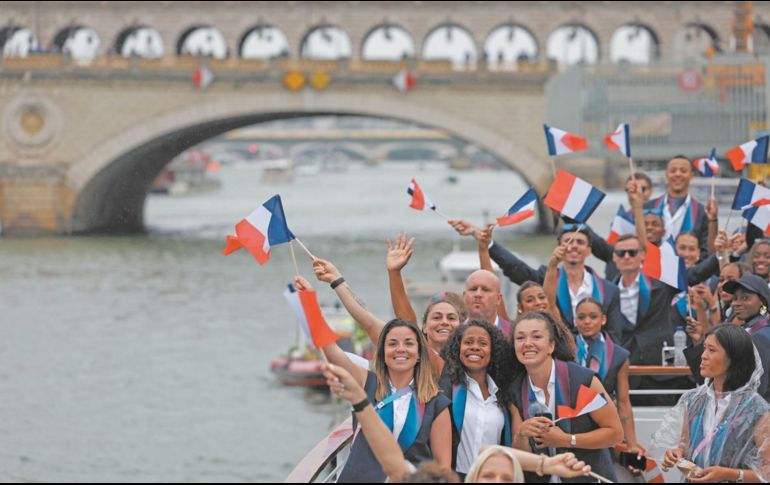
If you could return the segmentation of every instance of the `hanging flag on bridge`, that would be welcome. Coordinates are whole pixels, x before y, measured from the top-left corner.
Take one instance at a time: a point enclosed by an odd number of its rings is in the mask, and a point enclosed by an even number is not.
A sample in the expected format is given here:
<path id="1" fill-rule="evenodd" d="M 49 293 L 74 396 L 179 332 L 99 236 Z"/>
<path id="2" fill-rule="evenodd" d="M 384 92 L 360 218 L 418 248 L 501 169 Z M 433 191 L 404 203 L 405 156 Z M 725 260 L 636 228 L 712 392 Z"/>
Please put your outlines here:
<path id="1" fill-rule="evenodd" d="M 406 93 L 415 87 L 416 81 L 415 77 L 408 69 L 404 68 L 397 72 L 394 76 L 392 80 L 393 84 L 401 93 Z"/>
<path id="2" fill-rule="evenodd" d="M 222 251 L 225 256 L 244 248 L 250 252 L 259 265 L 263 265 L 269 259 L 271 247 L 275 245 L 288 242 L 297 238 L 288 228 L 282 205 L 280 195 L 275 195 L 240 222 L 235 227 L 236 236 L 227 235 L 226 248 Z"/>
<path id="3" fill-rule="evenodd" d="M 197 88 L 202 89 L 206 89 L 214 80 L 214 75 L 212 71 L 206 66 L 200 66 L 193 75 L 192 79 L 193 83 Z"/>

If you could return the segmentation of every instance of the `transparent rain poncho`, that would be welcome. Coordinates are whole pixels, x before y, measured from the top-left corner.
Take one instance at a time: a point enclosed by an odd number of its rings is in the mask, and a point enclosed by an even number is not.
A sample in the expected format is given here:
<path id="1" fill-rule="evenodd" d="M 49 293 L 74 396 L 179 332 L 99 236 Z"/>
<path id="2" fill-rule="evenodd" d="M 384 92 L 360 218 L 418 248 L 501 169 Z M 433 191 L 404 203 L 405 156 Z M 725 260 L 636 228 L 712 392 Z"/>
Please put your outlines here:
<path id="1" fill-rule="evenodd" d="M 702 469 L 714 466 L 755 471 L 762 481 L 770 481 L 770 406 L 757 392 L 763 371 L 758 352 L 754 349 L 757 366 L 748 383 L 739 389 L 722 394 L 722 401 L 729 399 L 724 415 L 720 412 L 715 431 L 704 430 L 702 424 L 707 406 L 716 407 L 715 395 L 709 379 L 702 385 L 683 394 L 676 406 L 666 413 L 659 430 L 653 434 L 652 445 L 664 450 L 681 447 L 684 458 Z"/>

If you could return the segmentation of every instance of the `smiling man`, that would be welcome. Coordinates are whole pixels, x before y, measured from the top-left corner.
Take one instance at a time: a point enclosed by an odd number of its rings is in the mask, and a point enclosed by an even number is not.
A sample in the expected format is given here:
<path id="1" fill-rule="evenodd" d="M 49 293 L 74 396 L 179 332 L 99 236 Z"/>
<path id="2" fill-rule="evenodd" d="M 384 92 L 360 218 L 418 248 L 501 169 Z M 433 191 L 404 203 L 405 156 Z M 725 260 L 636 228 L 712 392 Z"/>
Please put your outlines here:
<path id="1" fill-rule="evenodd" d="M 464 301 L 468 315 L 468 320 L 481 320 L 500 328 L 507 337 L 511 323 L 498 315 L 498 307 L 503 298 L 500 292 L 500 282 L 498 277 L 493 273 L 484 269 L 473 272 L 467 279 L 463 293 Z"/>
<path id="2" fill-rule="evenodd" d="M 689 193 L 690 183 L 694 175 L 691 161 L 686 156 L 678 155 L 668 161 L 666 169 L 667 193 L 646 203 L 644 208 L 650 210 L 658 209 L 662 212 L 665 239 L 672 235 L 675 239 L 682 232 L 693 232 L 697 235 L 702 254 L 707 254 L 708 248 L 709 225 L 713 224 L 716 228 L 717 218 L 710 219 L 704 206 L 693 198 Z"/>

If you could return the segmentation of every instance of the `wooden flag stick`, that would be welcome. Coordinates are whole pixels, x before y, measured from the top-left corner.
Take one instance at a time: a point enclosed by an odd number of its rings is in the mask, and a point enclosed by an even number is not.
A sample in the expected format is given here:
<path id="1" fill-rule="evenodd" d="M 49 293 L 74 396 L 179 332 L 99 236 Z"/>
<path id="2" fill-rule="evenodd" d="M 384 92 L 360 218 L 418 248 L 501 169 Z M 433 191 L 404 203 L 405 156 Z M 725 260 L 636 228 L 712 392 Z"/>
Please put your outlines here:
<path id="1" fill-rule="evenodd" d="M 579 232 L 583 229 L 584 225 L 584 223 L 580 223 L 580 224 L 576 230 L 574 232 L 570 238 L 566 243 L 566 246 L 568 246 L 572 243 L 578 232 Z"/>
<path id="2" fill-rule="evenodd" d="M 290 243 L 290 251 L 293 262 L 295 269 L 295 273 L 298 277 L 300 275 L 299 270 L 298 264 L 295 253 L 293 244 L 293 240 L 291 240 Z"/>
<path id="3" fill-rule="evenodd" d="M 552 174 L 554 179 L 556 178 L 556 174 L 555 157 L 551 155 L 550 159 L 552 171 Z"/>
<path id="4" fill-rule="evenodd" d="M 635 174 L 633 158 L 632 157 L 628 157 L 628 159 L 630 170 L 631 179 L 634 180 L 635 178 Z"/>
<path id="5" fill-rule="evenodd" d="M 302 248 L 308 255 L 311 259 L 312 260 L 318 259 L 308 250 L 308 249 L 302 242 L 300 239 L 295 237 L 295 239 Z"/>
<path id="6" fill-rule="evenodd" d="M 692 307 L 691 298 L 689 292 L 689 287 L 685 290 L 686 294 L 686 305 L 687 317 L 691 317 L 692 313 Z"/>
<path id="7" fill-rule="evenodd" d="M 731 217 L 734 210 L 731 205 L 731 209 L 728 215 L 727 221 L 724 229 L 727 234 L 729 234 L 729 226 Z"/>
<path id="8" fill-rule="evenodd" d="M 434 212 L 441 217 L 442 217 L 447 220 L 451 220 L 451 218 L 439 211 L 435 209 L 433 209 L 433 213 Z"/>
<path id="9" fill-rule="evenodd" d="M 588 474 L 592 477 L 598 480 L 603 483 L 616 483 L 592 471 Z"/>

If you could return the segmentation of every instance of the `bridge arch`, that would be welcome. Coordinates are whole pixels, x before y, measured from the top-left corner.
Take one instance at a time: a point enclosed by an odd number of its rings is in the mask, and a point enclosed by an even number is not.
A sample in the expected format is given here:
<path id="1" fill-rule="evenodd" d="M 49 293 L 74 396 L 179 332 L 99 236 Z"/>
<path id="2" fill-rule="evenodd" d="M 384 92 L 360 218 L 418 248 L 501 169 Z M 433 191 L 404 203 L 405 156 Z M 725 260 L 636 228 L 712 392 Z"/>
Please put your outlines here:
<path id="1" fill-rule="evenodd" d="M 66 233 L 106 232 L 113 233 L 131 233 L 144 231 L 144 203 L 151 183 L 164 166 L 177 154 L 203 141 L 233 129 L 271 120 L 313 115 L 358 115 L 400 120 L 440 129 L 483 148 L 500 159 L 533 186 L 542 188 L 545 180 L 550 180 L 547 168 L 529 150 L 490 128 L 471 122 L 459 114 L 453 114 L 438 108 L 420 106 L 387 95 L 375 96 L 361 94 L 329 92 L 310 106 L 302 103 L 301 98 L 285 94 L 270 96 L 257 95 L 224 97 L 200 104 L 181 108 L 139 121 L 120 134 L 97 142 L 87 155 L 68 168 L 64 184 L 73 195 L 73 205 Z"/>

